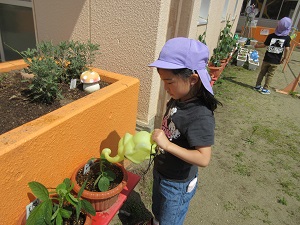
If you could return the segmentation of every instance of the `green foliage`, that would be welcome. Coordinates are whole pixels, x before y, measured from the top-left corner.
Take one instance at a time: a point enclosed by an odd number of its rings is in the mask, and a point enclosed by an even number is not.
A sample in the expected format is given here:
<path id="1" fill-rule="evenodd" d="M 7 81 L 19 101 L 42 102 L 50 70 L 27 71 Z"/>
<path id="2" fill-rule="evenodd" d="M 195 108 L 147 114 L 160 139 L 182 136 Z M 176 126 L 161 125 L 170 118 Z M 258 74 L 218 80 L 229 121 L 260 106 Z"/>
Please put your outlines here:
<path id="1" fill-rule="evenodd" d="M 287 201 L 283 196 L 282 198 L 278 198 L 277 201 L 279 203 L 283 205 L 287 205 Z"/>
<path id="2" fill-rule="evenodd" d="M 76 217 L 78 222 L 80 213 L 82 210 L 92 215 L 96 214 L 95 210 L 90 202 L 81 198 L 82 193 L 86 184 L 86 181 L 81 188 L 76 198 L 71 192 L 73 188 L 74 184 L 71 184 L 70 178 L 66 178 L 63 182 L 56 187 L 52 192 L 49 192 L 47 188 L 42 184 L 38 182 L 29 182 L 29 186 L 31 190 L 36 197 L 41 200 L 41 203 L 33 209 L 28 218 L 25 225 L 37 225 L 35 224 L 43 225 L 50 224 L 63 225 L 63 218 L 67 219 L 71 217 L 72 213 L 72 207 L 74 207 L 76 211 Z"/>
<path id="3" fill-rule="evenodd" d="M 94 183 L 94 187 L 97 185 L 100 191 L 103 192 L 108 190 L 110 185 L 110 182 L 114 181 L 116 177 L 116 174 L 112 171 L 109 168 L 109 164 L 111 164 L 111 163 L 107 161 L 105 157 L 102 154 L 98 162 L 100 171 L 98 176 Z"/>
<path id="4" fill-rule="evenodd" d="M 55 62 L 52 58 L 47 57 L 40 60 L 33 58 L 31 62 L 30 70 L 35 74 L 32 81 L 29 85 L 29 89 L 30 91 L 29 96 L 32 100 L 32 101 L 44 103 L 48 104 L 52 103 L 56 99 L 62 97 L 61 92 L 59 88 L 59 84 L 58 79 L 61 73 L 61 69 Z"/>
<path id="5" fill-rule="evenodd" d="M 206 44 L 205 37 L 206 39 L 206 31 L 201 35 L 199 35 L 198 40 L 203 43 Z"/>
<path id="6" fill-rule="evenodd" d="M 211 58 L 210 59 L 211 64 L 217 67 L 221 66 L 221 60 L 224 59 L 228 58 L 229 55 L 233 50 L 236 44 L 236 39 L 235 41 L 234 36 L 231 31 L 232 23 L 231 25 L 230 20 L 226 20 L 226 25 L 220 32 L 218 43 L 216 48 L 213 49 L 213 53 Z"/>
<path id="7" fill-rule="evenodd" d="M 295 98 L 299 97 L 300 95 L 300 93 L 291 91 L 290 90 L 289 95 L 290 95 Z"/>
<path id="8" fill-rule="evenodd" d="M 9 76 L 9 74 L 7 73 L 0 73 L 0 84 L 6 80 Z"/>
<path id="9" fill-rule="evenodd" d="M 71 79 L 79 79 L 82 72 L 86 71 L 90 65 L 94 62 L 96 53 L 99 49 L 99 44 L 93 44 L 89 41 L 88 43 L 81 43 L 77 41 L 64 41 L 55 46 L 52 42 L 40 42 L 35 48 L 20 52 L 8 46 L 13 50 L 22 56 L 24 60 L 28 65 L 26 72 L 34 74 L 33 82 L 29 87 L 30 93 L 29 97 L 34 101 L 50 104 L 56 99 L 61 97 L 61 91 L 59 88 L 59 83 L 70 83 Z"/>

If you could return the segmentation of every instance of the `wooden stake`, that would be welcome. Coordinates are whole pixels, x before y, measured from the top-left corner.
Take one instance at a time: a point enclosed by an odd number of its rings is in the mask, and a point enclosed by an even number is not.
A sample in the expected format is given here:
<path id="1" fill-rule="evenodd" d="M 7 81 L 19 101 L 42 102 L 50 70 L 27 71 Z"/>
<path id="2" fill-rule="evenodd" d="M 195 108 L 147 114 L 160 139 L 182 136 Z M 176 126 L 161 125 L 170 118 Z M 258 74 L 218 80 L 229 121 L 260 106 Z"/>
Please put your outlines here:
<path id="1" fill-rule="evenodd" d="M 289 94 L 291 92 L 295 92 L 295 91 L 300 80 L 300 72 L 298 76 L 296 79 L 283 89 L 281 90 L 276 89 L 276 93 L 277 92 L 284 94 Z"/>

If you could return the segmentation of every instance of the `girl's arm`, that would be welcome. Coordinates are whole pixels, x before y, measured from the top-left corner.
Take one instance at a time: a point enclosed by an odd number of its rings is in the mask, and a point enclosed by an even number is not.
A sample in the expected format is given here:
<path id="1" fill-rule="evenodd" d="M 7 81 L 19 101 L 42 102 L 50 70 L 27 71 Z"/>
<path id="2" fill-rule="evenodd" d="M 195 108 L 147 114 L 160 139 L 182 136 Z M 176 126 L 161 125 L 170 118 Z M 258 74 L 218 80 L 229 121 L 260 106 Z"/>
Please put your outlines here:
<path id="1" fill-rule="evenodd" d="M 181 147 L 169 141 L 164 132 L 160 129 L 155 129 L 152 134 L 152 140 L 156 142 L 159 147 L 188 163 L 201 167 L 205 167 L 209 164 L 211 156 L 211 146 L 198 146 L 193 150 L 189 150 Z"/>

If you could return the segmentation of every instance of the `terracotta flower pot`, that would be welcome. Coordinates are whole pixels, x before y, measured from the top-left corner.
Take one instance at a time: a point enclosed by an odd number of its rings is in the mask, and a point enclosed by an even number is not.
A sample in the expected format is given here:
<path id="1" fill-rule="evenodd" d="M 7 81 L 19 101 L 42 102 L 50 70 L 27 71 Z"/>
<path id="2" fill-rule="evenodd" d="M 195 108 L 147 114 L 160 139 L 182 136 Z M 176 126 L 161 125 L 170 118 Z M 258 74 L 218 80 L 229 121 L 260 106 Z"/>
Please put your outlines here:
<path id="1" fill-rule="evenodd" d="M 16 225 L 26 225 L 26 211 L 24 211 L 20 217 Z M 87 215 L 86 218 L 84 225 L 92 225 L 92 219 L 91 215 Z"/>
<path id="2" fill-rule="evenodd" d="M 218 79 L 222 72 L 224 68 L 222 66 L 218 67 L 213 66 L 211 65 L 208 66 L 210 77 L 211 75 L 212 79 Z"/>
<path id="3" fill-rule="evenodd" d="M 103 192 L 96 192 L 85 190 L 83 192 L 81 196 L 83 198 L 89 201 L 93 206 L 97 212 L 105 211 L 106 210 L 112 206 L 117 200 L 120 193 L 127 184 L 128 177 L 127 172 L 123 166 L 119 163 L 114 163 L 121 169 L 123 176 L 123 178 L 120 184 L 114 188 L 110 190 Z M 71 180 L 74 184 L 74 186 L 73 190 L 77 193 L 78 193 L 81 187 L 76 181 L 76 177 L 80 169 L 81 169 L 85 166 L 86 162 L 78 166 L 75 170 L 71 178 Z"/>
<path id="4" fill-rule="evenodd" d="M 224 70 L 227 65 L 227 59 L 223 59 L 222 61 L 221 59 L 221 66 Z"/>

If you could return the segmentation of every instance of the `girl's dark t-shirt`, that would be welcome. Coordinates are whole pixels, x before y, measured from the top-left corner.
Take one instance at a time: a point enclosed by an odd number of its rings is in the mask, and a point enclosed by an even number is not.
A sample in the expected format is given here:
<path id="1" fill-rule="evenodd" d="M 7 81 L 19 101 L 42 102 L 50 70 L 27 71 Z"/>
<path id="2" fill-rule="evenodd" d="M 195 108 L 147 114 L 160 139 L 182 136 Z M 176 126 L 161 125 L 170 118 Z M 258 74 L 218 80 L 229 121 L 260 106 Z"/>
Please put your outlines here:
<path id="1" fill-rule="evenodd" d="M 290 36 L 278 36 L 275 33 L 269 34 L 264 43 L 267 47 L 268 45 L 263 61 L 274 64 L 280 64 L 280 63 L 282 56 L 285 47 L 290 47 L 290 43 L 291 39 Z"/>
<path id="2" fill-rule="evenodd" d="M 171 142 L 187 149 L 193 149 L 197 146 L 210 146 L 214 144 L 214 135 L 215 121 L 213 112 L 203 105 L 199 99 L 187 103 L 178 101 L 171 99 L 167 105 L 167 109 L 162 122 L 162 129 Z M 188 163 L 165 151 L 164 154 L 160 154 L 154 158 L 154 168 L 167 179 L 184 182 L 195 177 L 199 167 Z"/>

